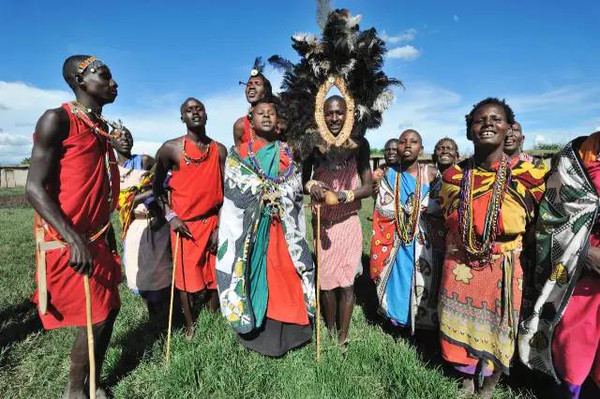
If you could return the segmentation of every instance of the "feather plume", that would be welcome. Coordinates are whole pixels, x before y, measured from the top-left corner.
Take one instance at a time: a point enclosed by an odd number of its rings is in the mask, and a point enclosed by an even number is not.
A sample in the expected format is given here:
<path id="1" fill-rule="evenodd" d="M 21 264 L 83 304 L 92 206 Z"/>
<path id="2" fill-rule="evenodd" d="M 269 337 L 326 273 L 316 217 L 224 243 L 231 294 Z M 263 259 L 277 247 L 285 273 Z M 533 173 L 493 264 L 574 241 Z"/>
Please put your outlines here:
<path id="1" fill-rule="evenodd" d="M 297 33 L 292 38 L 292 47 L 300 57 L 300 61 L 295 64 L 279 56 L 273 56 L 268 60 L 274 67 L 284 72 L 280 96 L 288 124 L 286 138 L 298 159 L 303 160 L 316 153 L 325 160 L 335 160 L 342 159 L 356 149 L 353 145 L 363 140 L 367 130 L 381 126 L 383 112 L 388 108 L 394 98 L 392 86 L 401 85 L 399 80 L 388 77 L 382 70 L 385 58 L 386 47 L 374 28 L 362 31 L 359 26 L 360 16 L 352 16 L 348 10 L 340 9 L 327 14 L 318 10 L 317 19 L 322 18 L 326 15 L 321 37 L 305 33 Z M 355 125 L 348 146 L 336 147 L 328 145 L 320 135 L 315 120 L 315 99 L 320 87 L 329 76 L 342 76 L 345 81 L 348 93 L 355 101 Z M 325 1 L 317 1 L 318 8 L 330 4 Z"/>
<path id="2" fill-rule="evenodd" d="M 316 21 L 321 31 L 323 31 L 327 22 L 328 16 L 332 10 L 331 5 L 329 0 L 316 0 L 317 11 L 316 16 Z"/>

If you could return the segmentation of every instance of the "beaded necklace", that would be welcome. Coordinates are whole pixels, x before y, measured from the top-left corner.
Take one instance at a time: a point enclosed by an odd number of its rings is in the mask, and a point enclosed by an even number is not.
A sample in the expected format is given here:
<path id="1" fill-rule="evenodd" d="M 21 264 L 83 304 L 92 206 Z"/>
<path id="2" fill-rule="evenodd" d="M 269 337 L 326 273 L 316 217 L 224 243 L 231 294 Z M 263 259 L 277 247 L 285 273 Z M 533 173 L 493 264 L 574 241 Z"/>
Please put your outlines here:
<path id="1" fill-rule="evenodd" d="M 110 122 L 100 115 L 92 112 L 91 109 L 85 107 L 76 101 L 72 101 L 70 107 L 73 114 L 87 126 L 98 136 L 110 139 L 120 137 L 121 132 L 118 128 L 123 129 L 124 127 L 120 121 L 118 124 Z M 108 202 L 110 207 L 112 208 L 113 197 L 112 188 L 112 176 L 111 163 L 116 163 L 112 161 L 111 162 L 109 154 L 112 148 L 110 141 L 106 140 L 103 144 L 104 148 L 104 163 L 108 184 Z M 113 134 L 109 134 L 102 127 L 100 123 L 93 123 L 85 113 L 93 113 L 97 118 L 113 127 L 117 133 Z"/>
<path id="2" fill-rule="evenodd" d="M 184 136 L 182 148 L 182 155 L 186 164 L 189 165 L 192 163 L 197 166 L 208 158 L 211 147 L 210 142 L 207 148 L 198 158 L 194 158 L 188 155 L 185 150 L 187 140 Z"/>
<path id="3" fill-rule="evenodd" d="M 248 145 L 248 156 L 251 162 L 256 169 L 258 174 L 263 180 L 265 179 L 277 184 L 285 183 L 291 177 L 295 170 L 295 167 L 291 151 L 288 145 L 284 142 L 280 142 L 279 147 L 283 150 L 285 155 L 290 159 L 290 165 L 281 173 L 277 177 L 273 178 L 267 175 L 256 156 L 253 149 L 254 145 L 254 140 L 255 139 L 251 138 Z"/>
<path id="4" fill-rule="evenodd" d="M 395 199 L 394 203 L 395 209 L 395 219 L 396 229 L 400 239 L 403 244 L 406 245 L 410 244 L 414 239 L 416 235 L 419 217 L 420 217 L 420 206 L 422 186 L 422 171 L 420 166 L 417 162 L 417 176 L 415 190 L 413 197 L 409 204 L 410 214 L 406 215 L 400 205 L 401 193 L 400 193 L 402 173 L 400 169 L 396 172 L 395 193 Z"/>
<path id="5" fill-rule="evenodd" d="M 461 239 L 466 251 L 467 259 L 471 268 L 478 270 L 482 270 L 491 263 L 492 250 L 497 236 L 499 217 L 505 193 L 510 183 L 511 175 L 510 161 L 506 155 L 503 155 L 499 166 L 496 172 L 490 201 L 486 211 L 482 238 L 478 239 L 474 225 L 473 208 L 473 195 L 475 179 L 474 174 L 475 165 L 472 157 L 470 158 L 464 171 L 460 189 L 458 213 L 459 228 L 459 232 Z"/>
<path id="6" fill-rule="evenodd" d="M 73 114 L 81 120 L 96 134 L 112 139 L 119 138 L 124 127 L 121 121 L 113 122 L 107 119 L 101 115 L 84 106 L 80 103 L 76 101 L 71 102 L 72 107 L 71 107 Z M 99 120 L 114 128 L 114 133 L 109 133 L 105 131 L 100 123 L 93 123 L 87 114 L 92 114 Z"/>

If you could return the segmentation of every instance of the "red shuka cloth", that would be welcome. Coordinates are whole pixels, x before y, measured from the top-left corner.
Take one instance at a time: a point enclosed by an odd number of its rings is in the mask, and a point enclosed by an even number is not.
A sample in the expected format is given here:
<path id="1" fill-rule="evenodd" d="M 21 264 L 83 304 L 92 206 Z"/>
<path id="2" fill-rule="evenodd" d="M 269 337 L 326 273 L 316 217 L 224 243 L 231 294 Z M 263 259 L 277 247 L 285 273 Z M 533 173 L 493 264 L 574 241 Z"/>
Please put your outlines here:
<path id="1" fill-rule="evenodd" d="M 193 236 L 194 240 L 181 236 L 177 251 L 175 284 L 177 289 L 187 292 L 197 292 L 206 289 L 217 289 L 216 278 L 216 255 L 211 253 L 207 249 L 209 239 L 211 234 L 218 226 L 218 211 L 223 201 L 223 194 L 222 173 L 219 158 L 219 148 L 217 142 L 213 141 L 209 144 L 208 157 L 197 165 L 192 162 L 188 165 L 184 159 L 182 150 L 178 170 L 173 170 L 169 185 L 171 192 L 171 208 L 186 225 Z M 186 152 L 189 157 L 198 159 L 203 154 L 194 143 L 184 138 Z M 175 253 L 176 239 L 176 233 L 171 230 L 171 242 L 173 254 Z M 208 213 L 212 213 L 204 218 L 192 221 L 185 221 Z"/>
<path id="2" fill-rule="evenodd" d="M 78 233 L 88 236 L 98 231 L 109 222 L 110 214 L 117 204 L 119 192 L 119 174 L 114 155 L 108 139 L 97 135 L 72 113 L 69 104 L 62 104 L 68 115 L 70 124 L 68 137 L 62 142 L 62 155 L 55 175 L 50 177 L 47 189 L 50 195 L 57 203 L 63 213 Z M 67 246 L 46 252 L 47 285 L 48 293 L 48 309 L 45 315 L 39 314 L 45 329 L 51 329 L 68 326 L 86 326 L 85 298 L 83 276 L 77 273 L 69 266 L 70 248 Z M 120 260 L 112 255 L 104 235 L 89 245 L 94 261 L 94 271 L 90 281 L 90 287 L 92 307 L 92 320 L 94 324 L 104 321 L 111 311 L 120 307 L 118 288 L 121 279 Z M 53 241 L 59 235 L 49 225 L 52 234 L 46 234 L 45 241 Z M 108 152 L 111 184 L 106 173 L 105 157 Z M 112 187 L 112 203 L 109 203 L 109 187 Z M 32 297 L 34 303 L 38 302 L 37 290 Z"/>
<path id="3" fill-rule="evenodd" d="M 282 225 L 280 220 L 274 218 L 270 226 L 267 253 L 267 272 L 268 300 L 266 317 L 273 320 L 300 325 L 308 325 L 309 321 L 301 281 L 290 255 Z M 284 153 L 280 153 L 280 171 L 284 170 L 289 166 L 291 161 Z M 240 145 L 240 155 L 243 159 L 248 156 L 248 141 Z M 253 151 L 257 152 L 266 144 L 262 141 L 254 143 Z"/>
<path id="4" fill-rule="evenodd" d="M 248 143 L 250 139 L 250 129 L 251 131 L 250 122 L 248 116 L 244 116 L 243 118 L 244 128 L 244 132 L 241 138 L 241 144 Z"/>

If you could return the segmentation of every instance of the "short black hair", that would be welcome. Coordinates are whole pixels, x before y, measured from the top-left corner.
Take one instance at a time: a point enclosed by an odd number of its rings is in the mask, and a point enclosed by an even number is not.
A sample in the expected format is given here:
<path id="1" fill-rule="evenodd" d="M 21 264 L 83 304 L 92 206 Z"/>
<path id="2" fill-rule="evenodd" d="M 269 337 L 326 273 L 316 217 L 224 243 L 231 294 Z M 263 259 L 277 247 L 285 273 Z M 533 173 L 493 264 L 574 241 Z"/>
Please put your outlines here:
<path id="1" fill-rule="evenodd" d="M 384 148 L 388 146 L 390 144 L 394 142 L 399 142 L 399 139 L 395 138 L 393 138 L 388 140 L 387 140 L 385 144 L 384 143 Z"/>
<path id="2" fill-rule="evenodd" d="M 411 128 L 409 129 L 407 129 L 400 133 L 399 139 L 404 133 L 412 132 L 416 134 L 419 138 L 421 142 L 421 145 L 423 145 L 423 142 L 421 134 L 416 130 Z"/>
<path id="3" fill-rule="evenodd" d="M 180 113 L 183 114 L 184 110 L 184 106 L 190 101 L 195 101 L 203 105 L 204 107 L 204 105 L 201 101 L 196 98 L 192 97 L 189 97 L 181 104 L 180 109 Z"/>
<path id="4" fill-rule="evenodd" d="M 263 80 L 263 84 L 265 88 L 264 97 L 271 97 L 273 96 L 272 87 L 271 83 L 267 77 L 261 73 L 256 74 L 258 75 L 251 76 L 248 78 L 248 82 L 251 78 L 258 77 L 259 77 Z"/>
<path id="5" fill-rule="evenodd" d="M 64 79 L 71 89 L 74 90 L 76 89 L 77 85 L 75 78 L 78 72 L 79 66 L 82 62 L 91 57 L 90 55 L 73 55 L 64 60 L 62 72 Z"/>
<path id="6" fill-rule="evenodd" d="M 435 144 L 434 149 L 438 147 L 441 143 L 446 141 L 452 143 L 458 154 L 458 146 L 456 142 L 452 138 L 448 137 L 445 137 L 441 139 Z"/>
<path id="7" fill-rule="evenodd" d="M 346 103 L 345 98 L 339 95 L 332 95 L 326 99 L 325 103 L 329 103 L 335 100 L 343 102 L 344 104 Z"/>
<path id="8" fill-rule="evenodd" d="M 501 100 L 495 97 L 488 97 L 473 106 L 473 108 L 470 113 L 465 116 L 466 121 L 466 125 L 467 135 L 469 135 L 473 122 L 473 117 L 476 111 L 480 108 L 486 105 L 497 105 L 503 108 L 505 113 L 508 125 L 512 125 L 515 121 L 515 115 L 513 111 L 510 106 L 506 103 L 505 98 Z"/>
<path id="9" fill-rule="evenodd" d="M 279 115 L 280 109 L 280 101 L 274 96 L 266 96 L 256 102 L 253 106 L 248 113 L 248 118 L 251 122 L 252 120 L 252 111 L 260 104 L 269 104 L 273 105 L 273 107 L 276 113 L 276 115 Z"/>

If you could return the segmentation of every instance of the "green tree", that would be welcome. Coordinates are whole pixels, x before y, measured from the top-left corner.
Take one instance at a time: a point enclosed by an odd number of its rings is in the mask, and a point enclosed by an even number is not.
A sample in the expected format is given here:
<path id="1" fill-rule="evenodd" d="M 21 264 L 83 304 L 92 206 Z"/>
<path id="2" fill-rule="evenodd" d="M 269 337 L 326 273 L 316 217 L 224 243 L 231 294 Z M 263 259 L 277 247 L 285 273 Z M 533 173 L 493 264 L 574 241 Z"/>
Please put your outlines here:
<path id="1" fill-rule="evenodd" d="M 535 145 L 534 149 L 537 150 L 552 150 L 556 151 L 561 150 L 564 146 L 564 144 L 560 143 L 543 143 L 543 142 Z"/>

